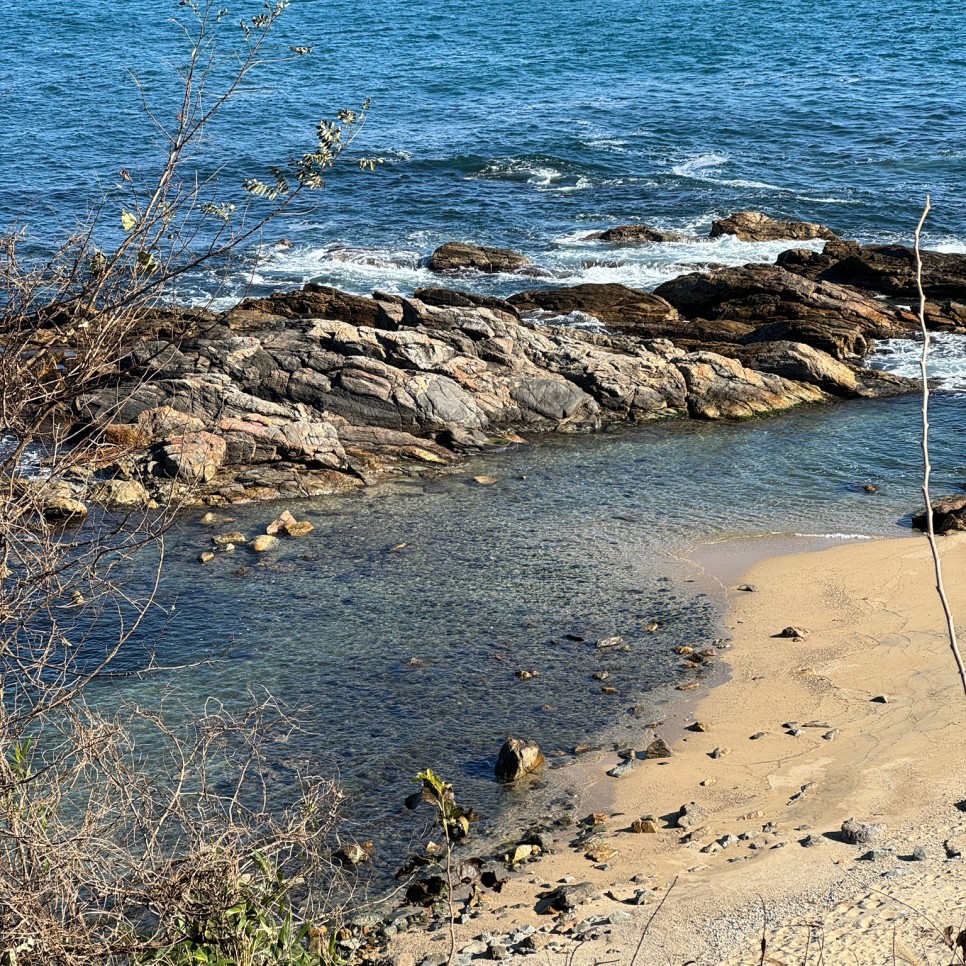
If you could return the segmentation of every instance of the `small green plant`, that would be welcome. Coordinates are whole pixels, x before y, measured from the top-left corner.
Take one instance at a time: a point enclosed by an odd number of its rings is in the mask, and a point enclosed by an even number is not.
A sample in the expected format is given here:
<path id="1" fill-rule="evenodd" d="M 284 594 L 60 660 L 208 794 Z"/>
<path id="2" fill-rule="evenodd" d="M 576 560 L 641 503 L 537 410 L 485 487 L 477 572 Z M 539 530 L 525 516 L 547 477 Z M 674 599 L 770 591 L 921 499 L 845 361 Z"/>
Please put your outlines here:
<path id="1" fill-rule="evenodd" d="M 423 799 L 435 808 L 444 839 L 450 946 L 447 963 L 452 963 L 456 953 L 454 886 L 452 862 L 452 854 L 455 843 L 469 834 L 469 819 L 465 810 L 457 804 L 452 785 L 430 769 L 426 769 L 415 776 L 413 780 L 421 785 Z"/>

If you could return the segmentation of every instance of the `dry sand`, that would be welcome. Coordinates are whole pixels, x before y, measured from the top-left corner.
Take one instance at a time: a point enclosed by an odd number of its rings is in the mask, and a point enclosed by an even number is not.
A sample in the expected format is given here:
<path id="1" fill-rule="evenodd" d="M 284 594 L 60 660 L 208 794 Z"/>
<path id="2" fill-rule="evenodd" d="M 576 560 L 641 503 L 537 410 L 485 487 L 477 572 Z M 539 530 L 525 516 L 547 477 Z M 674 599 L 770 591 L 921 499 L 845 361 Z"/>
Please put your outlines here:
<path id="1" fill-rule="evenodd" d="M 614 856 L 597 863 L 569 845 L 579 829 L 562 830 L 553 853 L 543 856 L 486 903 L 483 914 L 458 927 L 458 949 L 485 932 L 500 936 L 532 924 L 541 962 L 668 964 L 870 964 L 959 962 L 942 946 L 942 927 L 966 928 L 966 865 L 946 853 L 966 844 L 966 814 L 956 805 L 966 799 L 966 701 L 953 664 L 924 537 L 848 545 L 761 561 L 739 578 L 727 577 L 730 679 L 700 695 L 698 702 L 681 708 L 655 729 L 675 751 L 664 761 L 642 761 L 620 780 L 604 775 L 619 759 L 607 754 L 569 769 L 568 780 L 580 797 L 579 817 L 593 811 L 608 816 L 599 828 Z M 953 610 L 966 622 L 966 536 L 948 536 L 940 541 Z M 592 898 L 560 917 L 535 913 L 536 893 L 565 881 L 593 883 Z M 400 936 L 395 954 L 400 966 L 448 951 L 444 930 Z M 708 814 L 689 844 L 671 823 L 681 805 L 695 800 Z M 836 840 L 844 819 L 882 826 L 872 845 L 857 846 Z M 664 817 L 656 834 L 634 834 L 630 822 L 648 813 Z M 802 641 L 775 636 L 790 624 L 808 630 Z M 701 850 L 726 835 L 748 836 L 710 853 Z M 675 883 L 642 939 L 645 927 L 671 883 Z M 726 574 L 722 556 L 710 555 L 712 569 Z M 704 733 L 686 730 L 696 720 L 708 726 Z M 875 860 L 861 858 L 872 848 L 883 851 Z M 627 901 L 644 888 L 642 906 Z M 729 749 L 721 758 L 709 757 L 714 748 Z M 801 843 L 811 834 L 819 843 L 808 848 Z M 654 735 L 642 729 L 639 748 Z M 573 942 L 575 924 L 586 942 Z M 755 586 L 753 592 L 735 590 L 740 583 Z M 767 953 L 761 953 L 763 918 Z M 785 723 L 799 723 L 795 736 Z M 912 860 L 917 847 L 926 859 Z"/>

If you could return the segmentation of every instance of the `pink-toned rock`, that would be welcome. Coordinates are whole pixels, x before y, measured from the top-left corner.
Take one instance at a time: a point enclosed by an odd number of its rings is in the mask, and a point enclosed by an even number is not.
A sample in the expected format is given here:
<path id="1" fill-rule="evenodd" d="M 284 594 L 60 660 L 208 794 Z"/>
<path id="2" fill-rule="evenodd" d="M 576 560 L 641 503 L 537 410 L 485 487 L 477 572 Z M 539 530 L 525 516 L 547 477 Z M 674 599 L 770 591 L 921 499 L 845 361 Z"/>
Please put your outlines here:
<path id="1" fill-rule="evenodd" d="M 158 462 L 166 475 L 180 479 L 192 481 L 207 482 L 213 478 L 224 461 L 227 450 L 226 442 L 222 437 L 206 432 L 197 432 L 169 438 L 161 445 Z"/>

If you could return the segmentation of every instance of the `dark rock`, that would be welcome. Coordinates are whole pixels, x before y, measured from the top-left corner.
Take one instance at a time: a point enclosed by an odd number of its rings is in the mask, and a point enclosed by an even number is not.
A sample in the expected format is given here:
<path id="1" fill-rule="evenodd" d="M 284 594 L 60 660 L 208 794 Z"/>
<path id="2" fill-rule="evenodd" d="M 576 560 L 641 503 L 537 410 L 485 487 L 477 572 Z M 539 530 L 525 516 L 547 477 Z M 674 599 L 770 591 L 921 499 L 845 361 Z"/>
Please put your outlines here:
<path id="1" fill-rule="evenodd" d="M 484 308 L 493 309 L 518 317 L 518 313 L 515 307 L 508 301 L 494 297 L 436 287 L 424 287 L 414 289 L 413 297 L 428 305 L 440 307 Z"/>
<path id="2" fill-rule="evenodd" d="M 835 240 L 838 236 L 830 229 L 817 223 L 805 222 L 781 221 L 757 211 L 740 211 L 727 218 L 713 222 L 709 237 L 714 238 L 724 235 L 733 235 L 744 241 L 760 241 L 794 239 L 800 240 L 817 239 Z"/>
<path id="3" fill-rule="evenodd" d="M 862 288 L 896 298 L 917 300 L 915 253 L 911 247 L 895 245 L 863 245 L 853 242 L 834 241 L 827 244 L 821 253 L 793 250 L 779 256 L 778 263 L 789 270 L 813 279 Z M 923 288 L 927 298 L 962 303 L 966 298 L 966 254 L 922 251 L 923 275 Z M 942 313 L 954 318 L 958 313 L 956 306 L 948 303 L 941 307 Z"/>
<path id="4" fill-rule="evenodd" d="M 574 911 L 580 904 L 593 896 L 595 889 L 594 883 L 589 882 L 562 885 L 555 889 L 536 894 L 539 901 L 536 908 L 539 913 L 557 912 L 557 913 Z"/>
<path id="5" fill-rule="evenodd" d="M 226 320 L 230 326 L 249 324 L 260 316 L 277 317 L 286 319 L 311 318 L 342 321 L 354 326 L 376 326 L 380 319 L 380 304 L 371 299 L 346 293 L 317 283 L 309 282 L 300 290 L 274 294 L 266 298 L 244 300 L 226 314 Z"/>
<path id="6" fill-rule="evenodd" d="M 648 760 L 669 758 L 673 756 L 673 752 L 663 738 L 657 737 L 650 742 L 644 752 L 643 757 Z"/>
<path id="7" fill-rule="evenodd" d="M 530 264 L 530 260 L 521 254 L 509 250 L 454 241 L 443 244 L 434 251 L 429 260 L 428 265 L 433 271 L 446 272 L 460 271 L 468 269 L 487 273 L 508 272 L 516 272 Z"/>
<path id="8" fill-rule="evenodd" d="M 808 637 L 808 631 L 802 628 L 794 626 L 787 626 L 777 636 L 804 642 Z M 807 724 L 804 727 L 812 726 Z"/>
<path id="9" fill-rule="evenodd" d="M 587 240 L 598 240 L 612 244 L 629 245 L 649 243 L 680 242 L 691 240 L 688 236 L 680 232 L 663 230 L 639 224 L 619 226 L 590 234 L 586 236 Z"/>
<path id="10" fill-rule="evenodd" d="M 936 534 L 945 534 L 950 532 L 966 530 L 966 495 L 960 496 L 952 495 L 933 501 L 931 505 L 933 529 Z M 924 509 L 912 516 L 912 523 L 913 527 L 924 532 L 928 529 L 928 520 Z"/>
<path id="11" fill-rule="evenodd" d="M 545 758 L 535 742 L 509 737 L 501 748 L 494 769 L 495 774 L 498 780 L 507 783 L 513 782 L 532 772 L 545 762 Z"/>
<path id="12" fill-rule="evenodd" d="M 581 312 L 594 317 L 610 328 L 646 333 L 653 338 L 675 333 L 681 317 L 669 303 L 658 296 L 622 285 L 586 283 L 578 286 L 545 290 L 527 291 L 511 296 L 508 301 L 520 312 L 542 311 L 559 315 Z"/>

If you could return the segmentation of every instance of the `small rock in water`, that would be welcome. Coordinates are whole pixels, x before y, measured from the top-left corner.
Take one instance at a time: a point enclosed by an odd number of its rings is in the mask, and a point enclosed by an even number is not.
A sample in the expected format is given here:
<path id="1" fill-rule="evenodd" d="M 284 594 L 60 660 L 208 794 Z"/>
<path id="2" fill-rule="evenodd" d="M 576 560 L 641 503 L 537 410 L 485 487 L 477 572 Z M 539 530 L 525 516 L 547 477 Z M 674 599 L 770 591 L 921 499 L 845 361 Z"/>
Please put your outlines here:
<path id="1" fill-rule="evenodd" d="M 528 670 L 522 669 L 516 671 L 514 676 L 518 679 L 526 681 L 540 676 L 540 670 Z"/>
<path id="2" fill-rule="evenodd" d="M 700 683 L 696 681 L 692 681 L 683 683 L 676 686 L 676 690 L 683 691 L 689 691 L 698 689 L 700 687 Z"/>
<path id="3" fill-rule="evenodd" d="M 200 563 L 205 564 L 210 562 L 215 559 L 215 554 L 210 551 L 205 551 L 200 553 L 197 559 Z"/>
<path id="4" fill-rule="evenodd" d="M 241 532 L 233 531 L 233 532 L 222 534 L 212 536 L 212 541 L 215 546 L 224 547 L 230 544 L 243 544 L 247 542 L 246 538 Z"/>
<path id="5" fill-rule="evenodd" d="M 495 484 L 497 482 L 497 478 L 489 475 L 478 475 L 473 477 L 473 482 L 481 486 L 486 486 Z"/>
<path id="6" fill-rule="evenodd" d="M 610 676 L 608 671 L 598 671 L 593 674 L 593 680 L 600 682 L 608 680 Z"/>
<path id="7" fill-rule="evenodd" d="M 533 771 L 545 762 L 545 757 L 535 742 L 509 737 L 500 750 L 494 769 L 495 774 L 499 781 L 510 783 Z"/>
<path id="8" fill-rule="evenodd" d="M 606 686 L 601 689 L 601 693 L 607 695 L 613 696 L 619 694 L 619 690 L 611 686 Z"/>
<path id="9" fill-rule="evenodd" d="M 274 548 L 278 545 L 278 538 L 267 534 L 263 534 L 256 537 L 251 544 L 253 552 L 260 553 L 266 552 Z"/>
<path id="10" fill-rule="evenodd" d="M 779 637 L 792 639 L 798 641 L 804 641 L 808 636 L 808 631 L 802 628 L 794 626 L 787 626 L 779 633 Z"/>
<path id="11" fill-rule="evenodd" d="M 604 649 L 618 646 L 623 643 L 623 638 L 618 635 L 611 635 L 613 636 L 604 637 L 597 640 L 594 646 L 598 649 Z"/>
<path id="12" fill-rule="evenodd" d="M 865 484 L 862 488 L 865 492 L 871 494 L 877 492 L 878 488 L 875 484 Z"/>

